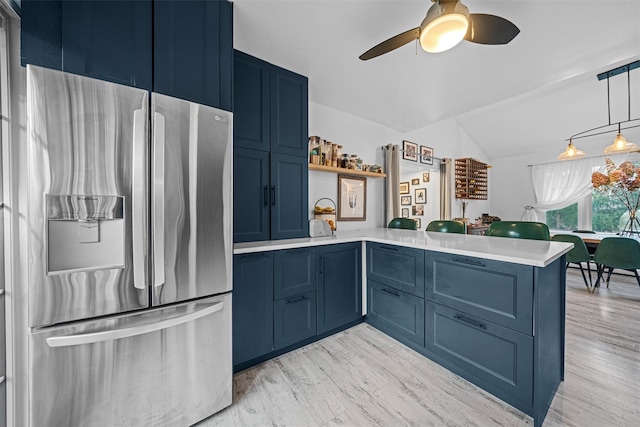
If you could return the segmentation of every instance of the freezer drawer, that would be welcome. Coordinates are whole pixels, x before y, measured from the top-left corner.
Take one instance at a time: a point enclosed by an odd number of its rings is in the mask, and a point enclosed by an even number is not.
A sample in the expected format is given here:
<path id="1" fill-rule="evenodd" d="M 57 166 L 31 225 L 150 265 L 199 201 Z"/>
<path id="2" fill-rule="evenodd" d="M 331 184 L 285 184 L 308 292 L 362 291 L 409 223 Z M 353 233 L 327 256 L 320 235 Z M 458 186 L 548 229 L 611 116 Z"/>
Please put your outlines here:
<path id="1" fill-rule="evenodd" d="M 231 348 L 231 293 L 217 297 L 146 312 L 80 323 L 69 326 L 49 328 L 30 334 L 30 426 L 188 426 L 231 404 L 232 371 Z"/>

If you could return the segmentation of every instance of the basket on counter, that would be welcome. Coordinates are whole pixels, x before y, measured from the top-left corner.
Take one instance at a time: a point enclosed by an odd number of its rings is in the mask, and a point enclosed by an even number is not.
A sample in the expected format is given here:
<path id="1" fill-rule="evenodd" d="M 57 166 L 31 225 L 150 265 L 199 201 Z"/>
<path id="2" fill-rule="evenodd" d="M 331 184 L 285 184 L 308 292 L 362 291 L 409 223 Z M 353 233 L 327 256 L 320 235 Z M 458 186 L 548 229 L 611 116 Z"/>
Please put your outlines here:
<path id="1" fill-rule="evenodd" d="M 332 199 L 328 198 L 321 198 L 315 202 L 314 209 L 314 219 L 320 219 L 326 221 L 329 225 L 333 234 L 337 228 L 336 215 L 336 204 Z M 324 204 L 320 202 L 325 201 Z"/>

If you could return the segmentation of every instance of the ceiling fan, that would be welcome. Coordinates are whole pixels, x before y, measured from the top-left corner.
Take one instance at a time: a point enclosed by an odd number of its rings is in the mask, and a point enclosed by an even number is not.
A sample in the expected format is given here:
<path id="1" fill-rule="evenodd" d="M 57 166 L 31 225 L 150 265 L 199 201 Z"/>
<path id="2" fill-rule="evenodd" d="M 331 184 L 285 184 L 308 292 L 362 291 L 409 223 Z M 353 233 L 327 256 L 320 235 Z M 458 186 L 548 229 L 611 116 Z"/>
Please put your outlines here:
<path id="1" fill-rule="evenodd" d="M 397 35 L 373 47 L 361 55 L 359 59 L 368 60 L 389 52 L 417 39 L 424 50 L 431 53 L 437 53 L 450 49 L 456 45 L 463 39 L 475 43 L 491 45 L 508 44 L 520 31 L 516 25 L 506 19 L 498 16 L 486 14 L 469 13 L 468 8 L 459 0 L 430 0 L 434 3 L 429 9 L 420 26 Z"/>

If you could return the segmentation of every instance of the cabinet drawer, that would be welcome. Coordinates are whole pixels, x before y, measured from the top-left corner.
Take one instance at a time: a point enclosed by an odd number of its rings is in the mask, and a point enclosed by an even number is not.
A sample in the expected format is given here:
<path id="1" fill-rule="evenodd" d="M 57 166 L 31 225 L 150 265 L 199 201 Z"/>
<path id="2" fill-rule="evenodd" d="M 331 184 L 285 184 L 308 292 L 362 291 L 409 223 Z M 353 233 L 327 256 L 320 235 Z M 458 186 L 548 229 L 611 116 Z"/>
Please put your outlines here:
<path id="1" fill-rule="evenodd" d="M 424 251 L 416 249 L 406 248 L 397 246 L 371 243 L 367 243 L 367 278 L 417 296 L 424 297 Z"/>
<path id="2" fill-rule="evenodd" d="M 282 298 L 289 297 L 307 292 L 316 290 L 316 257 L 314 248 L 297 249 L 283 250 L 274 252 L 274 299 L 278 300 Z"/>
<path id="3" fill-rule="evenodd" d="M 422 346 L 424 345 L 424 300 L 415 296 L 395 289 L 389 286 L 368 280 L 368 309 L 367 320 L 370 324 L 393 337 L 402 340 L 408 340 Z"/>
<path id="4" fill-rule="evenodd" d="M 303 294 L 279 300 L 274 303 L 274 345 L 276 350 L 310 337 L 316 335 L 316 293 L 314 291 Z"/>
<path id="5" fill-rule="evenodd" d="M 505 392 L 509 395 L 529 405 L 533 404 L 533 337 L 509 329 L 444 306 L 426 301 L 426 349 L 445 360 L 448 364 L 453 365 L 452 371 L 471 380 L 475 378 Z"/>
<path id="6" fill-rule="evenodd" d="M 452 308 L 461 310 L 472 315 L 533 336 L 532 322 L 533 280 L 533 267 L 470 257 L 436 253 L 427 251 L 425 258 L 425 298 Z"/>

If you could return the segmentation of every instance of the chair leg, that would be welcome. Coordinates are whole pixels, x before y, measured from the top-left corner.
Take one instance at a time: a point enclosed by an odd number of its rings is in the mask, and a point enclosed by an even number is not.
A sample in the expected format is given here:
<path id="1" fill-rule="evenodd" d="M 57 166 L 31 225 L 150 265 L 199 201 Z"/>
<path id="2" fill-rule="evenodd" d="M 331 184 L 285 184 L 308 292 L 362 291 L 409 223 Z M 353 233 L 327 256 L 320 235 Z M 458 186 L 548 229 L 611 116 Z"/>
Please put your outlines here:
<path id="1" fill-rule="evenodd" d="M 608 274 L 606 280 L 606 284 L 608 289 L 609 287 L 610 278 L 614 269 L 613 267 L 609 267 Z"/>
<path id="2" fill-rule="evenodd" d="M 591 292 L 584 270 L 581 262 L 576 263 L 578 264 L 583 278 L 585 285 L 587 288 L 588 292 Z"/>
<path id="3" fill-rule="evenodd" d="M 589 278 L 589 282 L 592 289 L 593 287 L 593 283 L 591 273 L 590 262 L 587 262 L 587 266 Z"/>
<path id="4" fill-rule="evenodd" d="M 596 264 L 597 276 L 596 283 L 595 283 L 593 291 L 595 292 L 595 288 L 599 288 L 602 277 L 604 270 L 604 265 L 598 264 Z"/>

